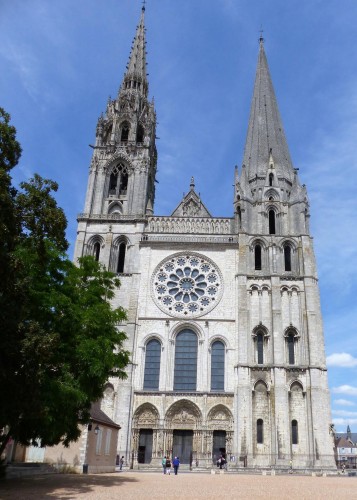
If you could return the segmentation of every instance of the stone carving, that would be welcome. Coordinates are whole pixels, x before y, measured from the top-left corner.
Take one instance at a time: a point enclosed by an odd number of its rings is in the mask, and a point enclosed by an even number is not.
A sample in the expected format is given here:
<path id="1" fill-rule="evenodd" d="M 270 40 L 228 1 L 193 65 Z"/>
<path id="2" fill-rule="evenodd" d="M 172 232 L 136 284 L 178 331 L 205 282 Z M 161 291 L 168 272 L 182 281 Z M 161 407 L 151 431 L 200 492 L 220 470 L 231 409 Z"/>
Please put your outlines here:
<path id="1" fill-rule="evenodd" d="M 138 408 L 135 413 L 134 418 L 134 427 L 137 428 L 147 427 L 151 428 L 157 426 L 158 418 L 158 413 L 155 407 L 149 404 L 145 404 Z"/>
<path id="2" fill-rule="evenodd" d="M 189 201 L 189 202 L 183 205 L 183 215 L 185 216 L 189 216 L 193 217 L 198 215 L 200 211 L 200 210 L 196 203 L 192 200 Z"/>
<path id="3" fill-rule="evenodd" d="M 208 418 L 208 429 L 214 429 L 231 430 L 233 423 L 233 418 L 230 412 L 226 407 L 222 405 L 218 405 L 212 409 L 209 413 Z"/>
<path id="4" fill-rule="evenodd" d="M 231 234 L 231 219 L 219 219 L 195 217 L 199 208 L 191 199 L 185 206 L 187 218 L 185 217 L 150 217 L 148 220 L 148 232 L 171 233 L 178 233 L 223 234 Z"/>
<path id="5" fill-rule="evenodd" d="M 195 429 L 199 424 L 201 415 L 199 410 L 194 404 L 184 400 L 176 403 L 169 409 L 166 415 L 166 424 L 167 428 L 186 429 Z"/>

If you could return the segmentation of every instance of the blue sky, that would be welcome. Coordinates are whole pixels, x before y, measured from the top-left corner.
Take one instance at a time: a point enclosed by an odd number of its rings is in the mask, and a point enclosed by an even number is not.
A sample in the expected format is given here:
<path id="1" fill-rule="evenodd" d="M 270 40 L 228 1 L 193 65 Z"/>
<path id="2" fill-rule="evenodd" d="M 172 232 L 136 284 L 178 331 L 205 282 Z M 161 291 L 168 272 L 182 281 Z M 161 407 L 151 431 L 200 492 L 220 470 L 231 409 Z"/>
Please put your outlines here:
<path id="1" fill-rule="evenodd" d="M 150 95 L 155 97 L 158 120 L 158 180 L 155 210 L 157 214 L 170 214 L 189 187 L 191 174 L 195 177 L 196 189 L 213 215 L 232 216 L 233 181 L 234 165 L 241 165 L 258 52 L 259 29 L 263 26 L 266 52 L 293 161 L 303 183 L 307 185 L 311 206 L 311 227 L 318 264 L 328 360 L 333 419 L 338 430 L 345 430 L 347 423 L 357 431 L 357 265 L 357 225 L 355 221 L 357 210 L 357 64 L 356 37 L 357 4 L 355 0 L 326 1 L 311 0 L 148 0 L 146 14 Z M 141 8 L 140 0 L 0 0 L 0 103 L 11 115 L 23 148 L 21 163 L 13 174 L 16 183 L 37 172 L 59 182 L 58 200 L 68 218 L 68 237 L 73 247 L 76 231 L 76 214 L 83 210 L 89 164 L 98 116 L 105 108 L 108 95 L 115 96 L 121 82 Z"/>

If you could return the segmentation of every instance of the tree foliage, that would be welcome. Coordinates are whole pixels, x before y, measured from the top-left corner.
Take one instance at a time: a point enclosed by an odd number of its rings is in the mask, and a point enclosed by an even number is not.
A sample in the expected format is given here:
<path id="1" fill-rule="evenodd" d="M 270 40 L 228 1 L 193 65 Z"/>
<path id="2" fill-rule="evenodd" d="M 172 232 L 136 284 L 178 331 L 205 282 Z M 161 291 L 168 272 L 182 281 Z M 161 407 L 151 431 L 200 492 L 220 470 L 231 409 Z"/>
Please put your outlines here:
<path id="1" fill-rule="evenodd" d="M 6 263 L 6 269 L 1 265 L 0 302 L 1 325 L 0 344 L 0 428 L 7 426 L 8 434 L 2 436 L 1 451 L 10 435 L 26 446 L 40 439 L 42 445 L 53 445 L 61 441 L 66 445 L 79 437 L 79 423 L 88 421 L 91 403 L 102 396 L 104 386 L 109 376 L 125 377 L 125 368 L 129 361 L 129 354 L 122 348 L 126 335 L 118 330 L 118 324 L 126 318 L 123 308 L 112 309 L 110 302 L 120 281 L 91 257 L 83 257 L 76 267 L 65 255 L 68 243 L 65 237 L 66 219 L 63 210 L 58 207 L 53 194 L 58 188 L 56 183 L 36 175 L 28 182 L 21 183 L 18 193 L 12 188 L 9 172 L 19 159 L 21 149 L 16 140 L 16 131 L 9 123 L 9 116 L 1 109 L 0 174 L 6 182 L 1 185 L 0 197 L 1 231 L 0 252 Z"/>

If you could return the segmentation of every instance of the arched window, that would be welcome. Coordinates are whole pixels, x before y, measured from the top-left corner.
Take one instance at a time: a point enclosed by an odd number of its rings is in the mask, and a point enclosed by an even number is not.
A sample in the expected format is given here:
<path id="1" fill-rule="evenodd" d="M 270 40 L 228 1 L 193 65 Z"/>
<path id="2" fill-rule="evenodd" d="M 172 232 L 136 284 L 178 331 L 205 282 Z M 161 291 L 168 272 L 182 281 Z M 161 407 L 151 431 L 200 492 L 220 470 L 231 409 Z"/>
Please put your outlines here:
<path id="1" fill-rule="evenodd" d="M 121 242 L 119 246 L 118 258 L 117 269 L 117 273 L 123 273 L 124 271 L 125 258 L 126 250 L 126 246 L 125 242 Z"/>
<path id="2" fill-rule="evenodd" d="M 284 248 L 284 265 L 285 271 L 290 271 L 292 270 L 291 261 L 291 249 L 290 245 L 285 245 Z"/>
<path id="3" fill-rule="evenodd" d="M 121 133 L 121 142 L 127 142 L 129 137 L 129 125 L 126 123 L 125 122 L 122 126 Z"/>
<path id="4" fill-rule="evenodd" d="M 109 189 L 108 194 L 111 195 L 115 195 L 116 193 L 117 186 L 118 182 L 118 171 L 116 170 L 111 173 L 109 183 Z"/>
<path id="5" fill-rule="evenodd" d="M 146 346 L 145 362 L 144 383 L 144 389 L 151 390 L 158 390 L 159 388 L 160 365 L 161 357 L 161 344 L 157 339 L 153 339 L 148 342 Z"/>
<path id="6" fill-rule="evenodd" d="M 107 130 L 105 134 L 104 141 L 104 143 L 109 143 L 111 139 L 112 129 L 112 125 L 110 125 Z"/>
<path id="7" fill-rule="evenodd" d="M 241 229 L 242 225 L 242 216 L 241 209 L 239 206 L 237 209 L 238 221 L 239 229 Z"/>
<path id="8" fill-rule="evenodd" d="M 119 195 L 125 195 L 127 191 L 128 179 L 128 174 L 126 170 L 125 170 L 121 172 L 120 182 L 119 191 Z"/>
<path id="9" fill-rule="evenodd" d="M 225 360 L 225 347 L 222 341 L 216 341 L 212 344 L 211 353 L 211 391 L 217 391 L 224 390 L 224 382 Z"/>
<path id="10" fill-rule="evenodd" d="M 255 245 L 254 252 L 255 266 L 255 270 L 261 270 L 262 268 L 262 252 L 261 245 L 257 244 L 259 245 Z"/>
<path id="11" fill-rule="evenodd" d="M 96 261 L 99 261 L 100 251 L 100 244 L 99 242 L 95 242 L 93 248 L 93 255 Z"/>
<path id="12" fill-rule="evenodd" d="M 256 337 L 256 341 L 257 357 L 257 363 L 259 364 L 263 364 L 264 362 L 264 336 L 262 333 L 258 333 Z"/>
<path id="13" fill-rule="evenodd" d="M 138 143 L 143 143 L 144 139 L 144 130 L 143 126 L 139 124 L 137 128 L 137 132 L 136 141 Z"/>
<path id="14" fill-rule="evenodd" d="M 259 444 L 263 444 L 264 440 L 263 425 L 263 421 L 262 419 L 258 419 L 257 422 L 257 443 Z"/>
<path id="15" fill-rule="evenodd" d="M 127 193 L 128 179 L 128 171 L 126 165 L 119 163 L 113 167 L 110 174 L 109 183 L 108 196 L 113 196 L 117 197 L 120 195 L 124 195 Z"/>
<path id="16" fill-rule="evenodd" d="M 290 333 L 287 337 L 287 346 L 288 362 L 290 365 L 294 365 L 295 363 L 295 337 L 293 333 Z"/>
<path id="17" fill-rule="evenodd" d="M 174 375 L 174 390 L 181 391 L 196 391 L 197 375 L 197 356 L 198 346 L 197 335 L 192 330 L 186 329 L 179 333 L 176 338 L 175 360 Z"/>
<path id="18" fill-rule="evenodd" d="M 273 182 L 274 176 L 271 172 L 269 175 L 269 186 L 273 186 Z"/>
<path id="19" fill-rule="evenodd" d="M 291 425 L 292 445 L 297 445 L 298 443 L 298 423 L 296 420 L 292 420 Z"/>
<path id="20" fill-rule="evenodd" d="M 269 209 L 269 215 L 268 213 L 269 219 L 269 234 L 276 234 L 276 230 L 275 215 L 275 211 L 271 209 L 270 211 Z"/>

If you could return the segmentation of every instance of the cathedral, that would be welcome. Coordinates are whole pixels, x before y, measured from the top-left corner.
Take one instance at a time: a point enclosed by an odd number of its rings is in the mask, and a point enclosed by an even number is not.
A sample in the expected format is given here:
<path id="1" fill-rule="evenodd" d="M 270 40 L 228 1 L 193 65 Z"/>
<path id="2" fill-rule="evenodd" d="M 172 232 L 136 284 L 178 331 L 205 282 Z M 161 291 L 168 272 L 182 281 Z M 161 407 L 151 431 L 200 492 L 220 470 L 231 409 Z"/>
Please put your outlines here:
<path id="1" fill-rule="evenodd" d="M 97 124 L 84 210 L 79 216 L 74 259 L 89 254 L 119 276 L 121 284 L 112 305 L 126 308 L 128 321 L 119 327 L 127 336 L 125 347 L 132 354 L 126 380 L 109 379 L 103 396 L 102 410 L 120 426 L 117 451 L 131 468 L 158 467 L 164 455 L 179 456 L 182 465 L 209 469 L 222 454 L 232 468 L 287 468 L 291 462 L 300 469 L 334 468 L 329 395 L 317 272 L 309 221 L 309 204 L 306 187 L 300 183 L 298 173 L 291 160 L 266 58 L 263 37 L 259 41 L 259 52 L 246 141 L 241 168 L 234 171 L 234 194 L 231 217 L 211 215 L 197 191 L 193 177 L 184 199 L 166 216 L 155 216 L 155 185 L 158 157 L 156 145 L 156 115 L 154 101 L 149 99 L 149 87 L 146 66 L 145 11 L 143 6 L 126 70 L 116 98 L 109 101 Z"/>

